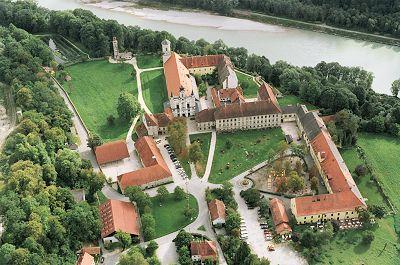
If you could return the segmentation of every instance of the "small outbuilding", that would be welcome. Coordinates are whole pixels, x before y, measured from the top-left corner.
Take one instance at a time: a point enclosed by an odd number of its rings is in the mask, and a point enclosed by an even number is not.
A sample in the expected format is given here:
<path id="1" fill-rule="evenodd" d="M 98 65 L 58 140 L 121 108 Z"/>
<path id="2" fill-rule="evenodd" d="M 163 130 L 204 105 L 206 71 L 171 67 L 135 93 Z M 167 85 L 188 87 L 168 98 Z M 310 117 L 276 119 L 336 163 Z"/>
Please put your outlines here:
<path id="1" fill-rule="evenodd" d="M 226 219 L 225 204 L 221 201 L 217 199 L 214 199 L 208 203 L 210 218 L 212 225 L 226 224 L 225 223 Z"/>
<path id="2" fill-rule="evenodd" d="M 191 256 L 192 260 L 196 262 L 200 262 L 202 265 L 207 260 L 211 260 L 215 263 L 217 262 L 218 258 L 218 254 L 216 244 L 214 241 L 210 241 L 206 240 L 207 241 L 195 241 L 191 242 L 190 247 Z"/>
<path id="3" fill-rule="evenodd" d="M 274 198 L 270 200 L 270 209 L 275 227 L 276 234 L 283 236 L 286 236 L 291 234 L 292 230 L 289 224 L 289 219 L 282 201 L 276 198 Z"/>
<path id="4" fill-rule="evenodd" d="M 95 151 L 96 159 L 99 165 L 103 165 L 120 161 L 126 158 L 129 158 L 129 153 L 126 142 L 125 140 L 119 140 L 117 141 L 109 142 L 95 148 Z"/>

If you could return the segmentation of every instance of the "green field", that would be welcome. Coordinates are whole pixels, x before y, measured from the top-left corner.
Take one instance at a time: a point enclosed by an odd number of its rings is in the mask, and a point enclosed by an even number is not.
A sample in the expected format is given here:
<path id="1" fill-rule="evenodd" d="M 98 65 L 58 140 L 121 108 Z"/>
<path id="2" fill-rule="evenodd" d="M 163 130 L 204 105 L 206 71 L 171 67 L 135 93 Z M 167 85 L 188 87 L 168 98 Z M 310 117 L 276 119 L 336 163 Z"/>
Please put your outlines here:
<path id="1" fill-rule="evenodd" d="M 285 95 L 281 98 L 278 98 L 278 103 L 279 101 L 280 106 L 294 105 L 299 104 L 305 104 L 308 109 L 309 110 L 313 110 L 317 109 L 317 107 L 311 104 L 305 102 L 298 97 L 293 95 Z"/>
<path id="2" fill-rule="evenodd" d="M 200 177 L 204 175 L 208 157 L 211 139 L 211 133 L 206 133 L 202 134 L 198 134 L 190 135 L 190 140 L 192 144 L 194 141 L 198 141 L 200 144 L 201 149 L 203 154 L 203 159 L 197 164 L 199 164 L 196 168 L 197 175 Z"/>
<path id="3" fill-rule="evenodd" d="M 156 238 L 160 237 L 179 230 L 183 228 L 195 220 L 197 216 L 199 211 L 197 201 L 194 196 L 190 195 L 189 198 L 189 204 L 191 208 L 195 209 L 195 213 L 192 218 L 192 220 L 187 220 L 183 213 L 185 208 L 187 204 L 187 199 L 179 201 L 174 200 L 172 192 L 168 197 L 166 201 L 161 204 L 156 197 L 151 197 L 152 203 L 152 213 L 155 219 L 156 234 Z"/>
<path id="4" fill-rule="evenodd" d="M 381 264 L 383 265 L 400 264 L 400 258 L 396 246 L 398 242 L 398 238 L 394 228 L 394 221 L 392 216 L 389 216 L 378 221 L 378 226 L 373 229 L 375 240 L 368 246 L 361 244 L 361 234 L 360 230 L 353 230 L 337 233 L 328 245 L 323 247 L 324 258 L 321 264 L 347 264 L 351 265 L 366 264 Z M 364 134 L 360 134 L 358 142 L 366 150 L 367 156 L 376 158 L 384 155 L 385 149 L 392 145 L 387 137 Z M 368 205 L 377 204 L 387 206 L 375 183 L 370 181 L 370 175 L 366 175 L 356 182 L 363 196 L 367 198 Z M 355 147 L 350 149 L 342 150 L 341 153 L 350 171 L 353 172 L 356 166 L 364 162 L 359 158 Z M 390 159 L 387 155 L 388 162 L 385 162 L 386 165 L 396 165 L 394 157 Z M 377 173 L 381 172 L 373 165 Z"/>
<path id="5" fill-rule="evenodd" d="M 363 133 L 358 136 L 358 143 L 364 150 L 368 159 L 375 171 L 375 175 L 382 184 L 386 193 L 390 198 L 392 202 L 397 209 L 400 209 L 400 198 L 399 194 L 400 188 L 400 140 L 392 137 L 381 135 Z"/>
<path id="6" fill-rule="evenodd" d="M 111 64 L 104 60 L 102 61 L 94 61 L 76 64 L 66 69 L 72 78 L 72 88 L 65 84 L 64 87 L 74 104 L 86 125 L 90 130 L 99 134 L 104 141 L 108 141 L 125 138 L 127 132 L 130 126 L 129 122 L 118 120 L 118 115 L 116 110 L 118 97 L 123 92 L 130 92 L 137 96 L 137 84 L 135 78 L 131 75 L 132 71 L 132 66 L 125 64 Z M 115 125 L 110 127 L 107 123 L 107 118 L 111 113 L 116 118 Z"/>
<path id="7" fill-rule="evenodd" d="M 228 133 L 218 134 L 217 137 L 216 147 L 209 182 L 214 183 L 222 183 L 227 180 L 231 179 L 237 175 L 268 159 L 270 157 L 274 155 L 280 141 L 285 140 L 281 128 L 273 128 L 275 129 L 258 130 L 240 131 L 232 133 Z M 232 143 L 232 147 L 228 150 L 226 144 L 228 140 Z"/>
<path id="8" fill-rule="evenodd" d="M 248 87 L 245 89 L 243 89 L 243 93 L 245 97 L 252 98 L 257 97 L 257 93 L 259 88 L 258 84 L 254 81 L 252 76 L 249 76 L 238 71 L 234 71 L 236 72 L 239 83 L 240 84 L 242 84 L 244 82 L 248 83 Z"/>
<path id="9" fill-rule="evenodd" d="M 164 111 L 163 103 L 168 100 L 166 90 L 166 85 L 163 70 L 163 69 L 145 72 L 141 73 L 141 78 L 143 94 L 144 99 L 147 106 L 151 112 L 155 113 L 159 113 Z"/>
<path id="10" fill-rule="evenodd" d="M 146 54 L 142 55 L 138 55 L 137 58 L 138 67 L 142 69 L 148 68 L 161 67 L 162 67 L 162 56 L 158 54 Z"/>

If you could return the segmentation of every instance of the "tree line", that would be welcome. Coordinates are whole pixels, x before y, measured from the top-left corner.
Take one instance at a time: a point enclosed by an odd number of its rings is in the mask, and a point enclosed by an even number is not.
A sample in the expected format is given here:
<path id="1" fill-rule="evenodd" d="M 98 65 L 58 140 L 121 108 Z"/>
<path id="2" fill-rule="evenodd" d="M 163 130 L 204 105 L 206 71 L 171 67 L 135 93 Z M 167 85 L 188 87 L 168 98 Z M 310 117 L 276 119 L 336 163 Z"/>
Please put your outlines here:
<path id="1" fill-rule="evenodd" d="M 71 114 L 48 75 L 43 72 L 41 66 L 50 64 L 53 57 L 47 46 L 39 39 L 12 25 L 7 27 L 0 27 L 0 82 L 10 86 L 16 96 L 16 102 L 23 112 L 22 120 L 6 140 L 0 158 L 0 180 L 5 183 L 0 192 L 0 213 L 5 230 L 2 236 L 2 245 L 0 249 L 0 264 L 74 264 L 76 259 L 75 252 L 85 243 L 96 241 L 100 235 L 101 223 L 96 203 L 96 192 L 102 188 L 105 180 L 104 175 L 94 172 L 89 161 L 81 159 L 78 153 L 68 149 L 68 144 L 72 142 L 73 137 L 69 131 L 72 125 Z M 76 203 L 72 195 L 71 189 L 85 189 L 87 201 Z"/>

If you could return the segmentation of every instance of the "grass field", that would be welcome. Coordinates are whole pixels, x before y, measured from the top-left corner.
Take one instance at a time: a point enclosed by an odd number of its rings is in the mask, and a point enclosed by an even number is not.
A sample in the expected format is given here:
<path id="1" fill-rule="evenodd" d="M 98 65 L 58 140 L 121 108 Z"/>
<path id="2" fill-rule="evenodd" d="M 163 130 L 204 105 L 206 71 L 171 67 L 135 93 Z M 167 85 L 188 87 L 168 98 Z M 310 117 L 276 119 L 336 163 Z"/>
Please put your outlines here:
<path id="1" fill-rule="evenodd" d="M 378 226 L 373 229 L 375 237 L 374 241 L 369 246 L 361 244 L 361 232 L 357 230 L 337 233 L 328 245 L 323 247 L 324 258 L 321 264 L 347 264 L 351 265 L 366 264 L 376 264 L 389 265 L 400 264 L 400 258 L 396 246 L 398 242 L 398 238 L 394 228 L 394 221 L 392 215 L 378 221 Z M 362 134 L 358 138 L 358 142 L 366 151 L 368 157 L 382 156 L 387 145 L 393 145 L 388 142 L 387 137 Z M 376 204 L 387 206 L 375 183 L 370 181 L 370 175 L 366 175 L 356 182 L 363 196 L 367 198 L 368 205 Z M 355 148 L 345 149 L 340 151 L 350 171 L 353 172 L 356 166 L 364 162 L 359 158 Z M 367 145 L 372 145 L 372 141 L 383 147 L 374 146 L 364 147 Z M 392 162 L 383 164 L 392 164 L 395 158 L 387 160 Z"/>
<path id="2" fill-rule="evenodd" d="M 275 129 L 242 131 L 231 133 L 217 134 L 217 140 L 213 163 L 209 180 L 212 183 L 222 183 L 227 180 L 228 180 L 262 162 L 274 155 L 280 141 L 285 140 L 281 128 L 273 128 Z M 232 145 L 231 149 L 227 149 L 227 143 L 228 139 Z"/>
<path id="3" fill-rule="evenodd" d="M 89 130 L 93 131 L 100 135 L 104 141 L 109 141 L 124 138 L 130 126 L 129 122 L 118 120 L 118 115 L 116 110 L 118 97 L 123 92 L 130 92 L 137 96 L 137 84 L 134 77 L 131 74 L 132 70 L 132 66 L 125 64 L 111 64 L 106 61 L 94 61 L 90 62 L 80 63 L 66 68 L 72 78 L 72 89 L 65 85 L 64 86 Z M 114 126 L 107 125 L 107 117 L 111 114 L 117 118 Z"/>
<path id="4" fill-rule="evenodd" d="M 166 201 L 161 204 L 156 197 L 151 197 L 152 203 L 152 213 L 155 219 L 156 234 L 156 238 L 166 235 L 175 231 L 177 231 L 191 223 L 197 216 L 199 211 L 197 201 L 194 196 L 190 195 L 189 198 L 189 204 L 192 209 L 195 209 L 195 213 L 192 218 L 192 220 L 187 220 L 183 213 L 187 203 L 186 199 L 179 201 L 174 200 L 172 192 L 168 197 Z"/>
<path id="5" fill-rule="evenodd" d="M 141 78 L 143 94 L 144 99 L 146 104 L 150 111 L 154 113 L 158 113 L 163 112 L 164 109 L 163 104 L 167 99 L 166 87 L 164 75 L 162 69 L 158 70 L 150 71 L 141 73 Z"/>
<path id="6" fill-rule="evenodd" d="M 364 150 L 368 159 L 375 171 L 375 173 L 378 179 L 382 184 L 385 191 L 392 201 L 397 209 L 400 209 L 400 198 L 399 194 L 400 186 L 400 140 L 393 137 L 373 134 L 360 134 L 358 138 L 358 143 Z"/>
<path id="7" fill-rule="evenodd" d="M 208 157 L 211 139 L 211 133 L 206 133 L 202 134 L 198 134 L 190 135 L 190 139 L 191 143 L 198 141 L 200 144 L 201 149 L 203 154 L 203 158 L 198 164 L 198 166 L 196 166 L 196 171 L 198 176 L 201 177 L 204 175 Z"/>
<path id="8" fill-rule="evenodd" d="M 308 109 L 309 110 L 313 110 L 317 109 L 317 107 L 311 104 L 305 102 L 298 97 L 293 95 L 285 95 L 281 98 L 278 98 L 278 103 L 279 101 L 280 106 L 294 105 L 299 104 L 305 104 Z"/>
<path id="9" fill-rule="evenodd" d="M 249 76 L 237 71 L 235 71 L 237 75 L 238 81 L 239 79 L 239 84 L 242 84 L 243 82 L 247 82 L 249 86 L 248 87 L 248 88 L 243 91 L 244 96 L 250 98 L 257 97 L 257 94 L 259 86 L 254 82 L 253 77 Z"/>
<path id="10" fill-rule="evenodd" d="M 138 55 L 137 58 L 138 67 L 142 69 L 148 68 L 161 67 L 162 65 L 162 56 L 157 54 L 146 54 L 142 55 Z"/>

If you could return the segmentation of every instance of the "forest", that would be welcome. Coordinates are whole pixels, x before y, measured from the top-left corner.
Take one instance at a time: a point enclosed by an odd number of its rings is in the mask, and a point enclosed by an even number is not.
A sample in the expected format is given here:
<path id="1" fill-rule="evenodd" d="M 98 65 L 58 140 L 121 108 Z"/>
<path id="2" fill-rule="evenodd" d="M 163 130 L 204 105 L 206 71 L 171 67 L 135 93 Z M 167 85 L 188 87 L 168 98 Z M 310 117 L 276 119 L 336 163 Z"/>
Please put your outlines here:
<path id="1" fill-rule="evenodd" d="M 400 0 L 355 0 L 351 1 L 335 0 L 331 1 L 327 0 L 223 0 L 219 1 L 209 0 L 195 1 L 191 0 L 187 1 L 183 0 L 150 0 L 159 2 L 209 10 L 223 14 L 228 15 L 235 9 L 241 9 L 248 10 L 274 16 L 315 23 L 320 23 L 340 28 L 349 29 L 363 32 L 374 33 L 396 37 L 400 37 Z"/>
<path id="2" fill-rule="evenodd" d="M 0 264 L 73 264 L 76 258 L 74 253 L 85 243 L 95 241 L 100 235 L 100 222 L 95 203 L 95 194 L 104 184 L 104 176 L 94 173 L 88 161 L 83 160 L 75 153 L 66 148 L 71 141 L 69 130 L 72 125 L 71 114 L 49 78 L 42 70 L 41 65 L 49 66 L 53 59 L 51 52 L 40 39 L 30 34 L 41 33 L 59 34 L 84 47 L 92 57 L 103 57 L 110 54 L 112 36 L 118 37 L 121 50 L 128 50 L 138 53 L 160 53 L 160 42 L 167 37 L 171 42 L 172 49 L 181 54 L 213 54 L 222 53 L 228 55 L 236 67 L 250 73 L 259 75 L 284 93 L 296 95 L 308 102 L 320 107 L 323 114 L 332 114 L 344 110 L 352 115 L 351 120 L 356 120 L 361 130 L 372 132 L 385 132 L 399 137 L 400 127 L 400 100 L 394 96 L 377 94 L 371 88 L 373 78 L 372 74 L 358 67 L 345 67 L 335 63 L 322 62 L 313 67 L 295 67 L 281 60 L 272 65 L 266 57 L 251 54 L 244 48 L 227 47 L 221 40 L 210 44 L 204 40 L 191 41 L 183 37 L 176 38 L 166 31 L 153 31 L 130 26 L 120 25 L 117 21 L 99 19 L 89 11 L 78 9 L 71 11 L 51 11 L 38 7 L 33 2 L 21 1 L 13 2 L 2 0 L 0 7 L 0 81 L 11 87 L 15 95 L 17 105 L 21 107 L 24 113 L 23 119 L 16 130 L 9 137 L 0 156 L 1 178 L 5 184 L 0 197 L 0 212 L 5 229 L 0 250 Z M 88 193 L 88 202 L 75 203 L 69 190 L 75 188 L 85 188 Z M 384 12 L 383 8 L 373 12 Z"/>

